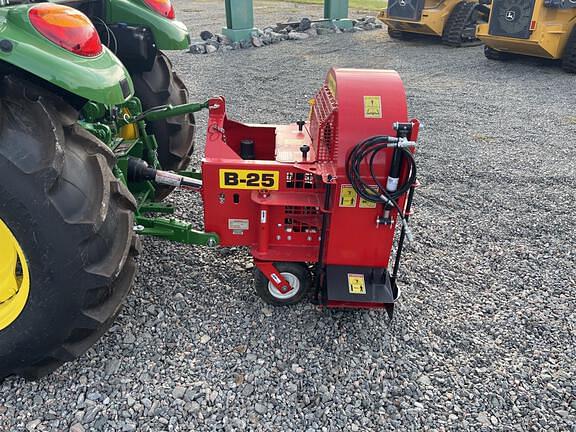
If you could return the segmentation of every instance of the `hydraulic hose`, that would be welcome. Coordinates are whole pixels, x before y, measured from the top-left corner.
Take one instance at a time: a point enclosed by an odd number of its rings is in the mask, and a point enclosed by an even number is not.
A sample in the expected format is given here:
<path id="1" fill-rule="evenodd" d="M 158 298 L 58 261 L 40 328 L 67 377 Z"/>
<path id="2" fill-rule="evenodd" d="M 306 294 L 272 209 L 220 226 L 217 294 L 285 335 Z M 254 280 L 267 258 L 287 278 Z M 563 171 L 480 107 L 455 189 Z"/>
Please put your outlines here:
<path id="1" fill-rule="evenodd" d="M 408 149 L 416 144 L 404 138 L 385 136 L 374 136 L 356 145 L 353 149 L 347 161 L 347 173 L 352 186 L 359 196 L 368 201 L 378 204 L 382 204 L 387 207 L 396 209 L 407 232 L 407 237 L 411 241 L 411 234 L 403 212 L 398 204 L 398 200 L 407 193 L 416 181 L 417 175 L 416 163 L 413 155 Z M 395 149 L 394 159 L 399 158 L 400 163 L 407 163 L 409 170 L 408 178 L 401 184 L 397 183 L 390 172 L 385 186 L 375 173 L 375 159 L 382 150 Z M 368 161 L 369 172 L 372 180 L 371 185 L 362 179 L 361 168 L 364 161 Z M 394 165 L 402 167 L 393 163 L 392 167 L 394 171 Z M 394 173 L 398 178 L 400 173 Z"/>

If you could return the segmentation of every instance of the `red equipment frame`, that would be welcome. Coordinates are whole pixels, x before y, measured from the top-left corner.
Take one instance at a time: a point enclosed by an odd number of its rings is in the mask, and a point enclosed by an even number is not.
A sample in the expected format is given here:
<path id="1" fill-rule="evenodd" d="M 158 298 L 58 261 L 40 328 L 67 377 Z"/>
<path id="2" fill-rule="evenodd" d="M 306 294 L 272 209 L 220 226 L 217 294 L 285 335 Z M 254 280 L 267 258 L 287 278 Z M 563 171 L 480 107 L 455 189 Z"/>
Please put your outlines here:
<path id="1" fill-rule="evenodd" d="M 386 71 L 333 69 L 329 73 L 323 86 L 311 103 L 309 121 L 283 125 L 249 125 L 231 120 L 226 116 L 226 101 L 222 98 L 212 98 L 204 160 L 202 164 L 205 231 L 219 234 L 222 246 L 249 246 L 254 259 L 255 264 L 282 293 L 290 292 L 291 287 L 274 266 L 274 262 L 296 262 L 317 265 L 317 287 L 324 304 L 330 307 L 388 307 L 395 299 L 367 294 L 367 284 L 375 290 L 381 289 L 381 282 L 371 284 L 371 280 L 390 280 L 388 270 L 396 230 L 397 210 L 391 210 L 391 223 L 383 225 L 376 222 L 385 210 L 383 205 L 363 201 L 351 186 L 346 172 L 347 160 L 354 146 L 370 137 L 380 135 L 396 137 L 395 122 L 407 123 L 406 97 L 402 83 L 396 72 Z M 384 184 L 391 168 L 393 149 L 382 151 L 373 163 Z M 351 277 L 362 275 L 364 294 L 358 288 L 354 294 Z M 410 141 L 416 141 L 419 125 L 418 120 L 411 120 Z M 406 194 L 397 201 L 400 208 L 406 210 Z M 405 181 L 409 174 L 404 166 L 400 181 Z M 369 174 L 367 164 L 361 174 L 367 181 Z M 331 279 L 335 285 L 347 285 L 331 289 Z"/>

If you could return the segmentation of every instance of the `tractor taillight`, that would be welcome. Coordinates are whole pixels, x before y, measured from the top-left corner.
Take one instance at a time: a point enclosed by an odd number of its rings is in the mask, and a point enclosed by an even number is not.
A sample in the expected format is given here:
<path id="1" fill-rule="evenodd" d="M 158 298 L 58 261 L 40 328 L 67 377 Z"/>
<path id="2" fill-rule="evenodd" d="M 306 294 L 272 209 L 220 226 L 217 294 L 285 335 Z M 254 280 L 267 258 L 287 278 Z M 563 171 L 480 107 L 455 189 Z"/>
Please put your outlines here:
<path id="1" fill-rule="evenodd" d="M 534 31 L 536 28 L 537 23 L 534 19 L 533 21 L 531 21 L 529 29 L 530 31 Z"/>
<path id="2" fill-rule="evenodd" d="M 175 19 L 175 11 L 173 6 L 170 0 L 144 0 L 145 4 L 151 9 L 157 13 L 169 19 Z"/>
<path id="3" fill-rule="evenodd" d="M 51 3 L 43 3 L 35 6 L 30 9 L 29 14 L 30 21 L 34 28 L 50 41 L 63 48 L 75 54 L 86 57 L 95 57 L 102 53 L 103 48 L 98 33 L 89 18 L 81 12 L 70 7 Z"/>

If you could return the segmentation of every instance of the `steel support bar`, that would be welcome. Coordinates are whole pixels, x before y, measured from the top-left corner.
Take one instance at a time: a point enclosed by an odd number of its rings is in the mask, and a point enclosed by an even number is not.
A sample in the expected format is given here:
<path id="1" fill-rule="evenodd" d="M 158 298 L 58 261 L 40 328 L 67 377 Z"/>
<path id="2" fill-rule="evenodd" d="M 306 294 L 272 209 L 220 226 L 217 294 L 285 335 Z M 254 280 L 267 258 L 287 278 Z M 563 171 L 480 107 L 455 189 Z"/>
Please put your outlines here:
<path id="1" fill-rule="evenodd" d="M 149 218 L 141 216 L 136 216 L 136 222 L 135 231 L 140 235 L 156 237 L 175 242 L 213 247 L 218 245 L 220 241 L 218 235 L 194 230 L 191 224 L 174 219 L 156 218 Z"/>
<path id="2" fill-rule="evenodd" d="M 152 121 L 156 121 L 178 116 L 194 113 L 209 108 L 209 102 L 205 102 L 203 103 L 191 103 L 179 105 L 166 105 L 154 108 L 135 117 L 134 121 L 139 121 L 144 120 L 149 122 Z"/>
<path id="3" fill-rule="evenodd" d="M 226 27 L 222 29 L 222 33 L 234 42 L 238 42 L 251 39 L 252 33 L 257 30 L 254 27 L 254 23 L 253 0 L 225 0 L 226 16 Z"/>
<path id="4" fill-rule="evenodd" d="M 175 212 L 175 208 L 173 204 L 166 203 L 160 202 L 148 202 L 148 201 L 138 209 L 140 213 L 153 213 L 168 214 L 172 214 Z"/>

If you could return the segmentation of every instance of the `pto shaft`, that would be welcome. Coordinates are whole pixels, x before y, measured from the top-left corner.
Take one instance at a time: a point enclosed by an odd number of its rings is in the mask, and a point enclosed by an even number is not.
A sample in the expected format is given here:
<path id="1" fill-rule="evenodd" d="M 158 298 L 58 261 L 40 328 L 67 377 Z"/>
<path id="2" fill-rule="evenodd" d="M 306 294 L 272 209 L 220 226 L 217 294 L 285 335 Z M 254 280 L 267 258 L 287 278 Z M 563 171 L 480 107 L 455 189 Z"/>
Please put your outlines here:
<path id="1" fill-rule="evenodd" d="M 188 188 L 198 190 L 202 187 L 202 181 L 195 179 L 179 175 L 175 173 L 159 170 L 149 167 L 147 163 L 141 159 L 129 158 L 127 173 L 129 182 L 135 182 L 152 181 L 158 184 L 175 187 Z"/>

